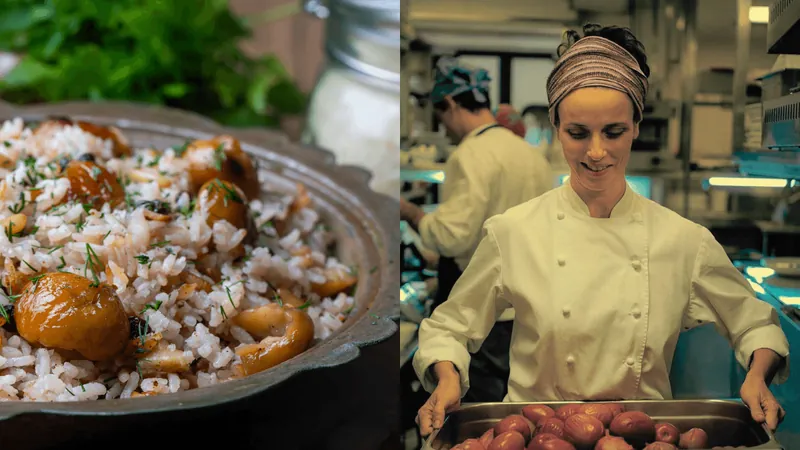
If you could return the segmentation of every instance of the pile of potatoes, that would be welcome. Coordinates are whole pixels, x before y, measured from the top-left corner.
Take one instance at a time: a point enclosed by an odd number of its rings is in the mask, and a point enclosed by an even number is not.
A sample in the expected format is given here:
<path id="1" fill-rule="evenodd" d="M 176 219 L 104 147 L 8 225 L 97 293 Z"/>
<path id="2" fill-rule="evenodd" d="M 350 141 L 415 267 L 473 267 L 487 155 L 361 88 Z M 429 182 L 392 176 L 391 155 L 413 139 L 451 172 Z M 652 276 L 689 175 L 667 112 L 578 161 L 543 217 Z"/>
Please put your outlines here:
<path id="1" fill-rule="evenodd" d="M 520 414 L 509 415 L 478 438 L 471 438 L 455 446 L 452 450 L 648 450 L 708 449 L 708 434 L 700 428 L 692 428 L 682 433 L 674 425 L 664 422 L 657 422 L 641 411 L 626 411 L 623 405 L 606 403 L 566 404 L 555 410 L 545 405 L 529 405 L 524 407 Z"/>

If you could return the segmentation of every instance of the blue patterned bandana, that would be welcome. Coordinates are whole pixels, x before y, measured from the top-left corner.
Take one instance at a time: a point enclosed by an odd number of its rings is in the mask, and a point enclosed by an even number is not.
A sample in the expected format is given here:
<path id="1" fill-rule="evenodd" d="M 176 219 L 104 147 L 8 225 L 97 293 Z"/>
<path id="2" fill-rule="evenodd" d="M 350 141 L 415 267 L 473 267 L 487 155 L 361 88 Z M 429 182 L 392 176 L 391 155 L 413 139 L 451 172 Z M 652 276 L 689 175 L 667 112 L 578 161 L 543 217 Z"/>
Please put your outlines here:
<path id="1" fill-rule="evenodd" d="M 430 99 L 433 104 L 443 101 L 446 96 L 454 97 L 456 95 L 471 91 L 478 102 L 488 102 L 488 96 L 489 84 L 491 80 L 486 70 L 479 68 L 472 68 L 462 65 L 454 58 L 440 58 L 435 69 L 435 81 L 434 86 L 430 95 Z"/>

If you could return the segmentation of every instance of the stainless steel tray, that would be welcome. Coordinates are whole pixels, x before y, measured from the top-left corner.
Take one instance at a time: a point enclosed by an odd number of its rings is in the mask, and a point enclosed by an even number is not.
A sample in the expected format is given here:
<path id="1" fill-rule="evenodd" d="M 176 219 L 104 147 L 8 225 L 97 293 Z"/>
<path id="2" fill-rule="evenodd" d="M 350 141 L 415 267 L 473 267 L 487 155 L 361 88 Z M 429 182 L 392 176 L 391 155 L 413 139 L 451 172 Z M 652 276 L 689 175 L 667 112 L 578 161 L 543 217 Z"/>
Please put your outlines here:
<path id="1" fill-rule="evenodd" d="M 657 421 L 664 421 L 674 424 L 682 433 L 693 427 L 700 427 L 709 434 L 709 448 L 721 446 L 745 446 L 749 448 L 763 450 L 784 450 L 771 432 L 751 419 L 750 410 L 740 402 L 724 400 L 672 400 L 668 401 L 637 401 L 603 402 L 623 404 L 628 411 L 643 411 Z M 523 407 L 530 404 L 545 404 L 555 409 L 563 405 L 578 402 L 541 402 L 523 403 L 492 403 L 466 404 L 460 409 L 448 415 L 442 429 L 432 434 L 424 444 L 423 450 L 446 450 L 467 439 L 480 437 L 483 433 L 506 416 L 513 414 L 520 414 Z"/>

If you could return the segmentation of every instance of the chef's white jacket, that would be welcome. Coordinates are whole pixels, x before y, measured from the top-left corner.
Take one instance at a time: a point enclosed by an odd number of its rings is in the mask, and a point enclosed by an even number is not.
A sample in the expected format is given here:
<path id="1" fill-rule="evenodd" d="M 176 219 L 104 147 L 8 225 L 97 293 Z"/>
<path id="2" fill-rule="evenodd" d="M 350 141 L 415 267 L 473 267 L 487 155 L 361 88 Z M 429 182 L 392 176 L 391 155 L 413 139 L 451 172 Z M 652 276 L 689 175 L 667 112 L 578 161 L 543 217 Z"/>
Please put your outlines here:
<path id="1" fill-rule="evenodd" d="M 484 236 L 467 269 L 454 287 L 450 298 L 421 323 L 414 366 L 426 390 L 433 391 L 435 383 L 429 368 L 438 361 L 452 361 L 460 373 L 463 394 L 467 392 L 469 359 L 467 344 L 482 341 L 492 328 L 497 312 L 512 306 L 516 313 L 510 350 L 510 376 L 506 401 L 649 399 L 671 399 L 669 372 L 680 331 L 710 322 L 733 346 L 738 362 L 747 368 L 753 351 L 766 347 L 786 358 L 789 344 L 779 325 L 777 313 L 770 305 L 757 299 L 749 285 L 708 230 L 633 192 L 630 186 L 608 219 L 591 218 L 587 207 L 568 183 L 485 222 Z M 778 384 L 788 377 L 788 360 L 773 380 Z"/>
<path id="2" fill-rule="evenodd" d="M 424 216 L 419 225 L 419 233 L 423 245 L 443 256 L 452 257 L 461 270 L 465 269 L 481 238 L 482 225 L 489 218 L 540 195 L 554 187 L 555 178 L 545 157 L 528 143 L 504 127 L 495 127 L 479 135 L 490 124 L 477 128 L 467 135 L 448 159 L 445 168 L 445 179 L 440 191 L 441 202 L 435 211 Z"/>

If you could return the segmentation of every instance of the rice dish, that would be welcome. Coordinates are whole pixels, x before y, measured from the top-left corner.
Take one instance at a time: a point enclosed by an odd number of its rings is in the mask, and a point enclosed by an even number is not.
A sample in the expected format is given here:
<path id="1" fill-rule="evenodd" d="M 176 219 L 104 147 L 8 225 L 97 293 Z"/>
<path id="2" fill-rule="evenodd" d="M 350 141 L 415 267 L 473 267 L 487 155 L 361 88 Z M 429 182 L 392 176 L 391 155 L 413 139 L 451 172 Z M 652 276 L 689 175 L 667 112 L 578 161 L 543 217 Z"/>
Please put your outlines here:
<path id="1" fill-rule="evenodd" d="M 63 119 L 49 120 L 35 127 L 17 118 L 0 125 L 0 255 L 3 292 L 0 301 L 0 401 L 80 401 L 160 395 L 212 385 L 255 373 L 281 363 L 335 332 L 353 309 L 357 272 L 334 257 L 335 242 L 301 185 L 294 194 L 269 192 L 264 176 L 232 137 L 223 136 L 165 149 L 132 149 L 119 130 Z"/>

